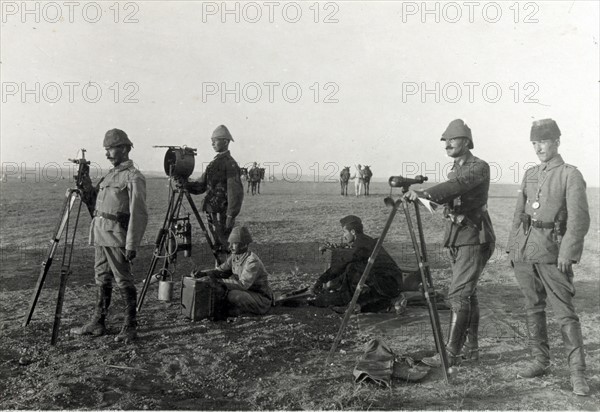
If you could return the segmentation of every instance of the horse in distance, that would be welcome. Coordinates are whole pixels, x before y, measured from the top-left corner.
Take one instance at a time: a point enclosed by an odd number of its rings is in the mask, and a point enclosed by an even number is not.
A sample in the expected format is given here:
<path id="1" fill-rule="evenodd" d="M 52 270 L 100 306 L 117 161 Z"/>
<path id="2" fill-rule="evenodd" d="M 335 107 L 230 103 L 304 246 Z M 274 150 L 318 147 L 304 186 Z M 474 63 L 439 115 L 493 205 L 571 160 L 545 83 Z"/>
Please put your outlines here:
<path id="1" fill-rule="evenodd" d="M 363 176 L 364 190 L 364 194 L 365 196 L 369 196 L 369 188 L 371 179 L 373 175 L 369 165 L 365 165 L 363 169 Z"/>
<path id="2" fill-rule="evenodd" d="M 346 166 L 341 170 L 340 175 L 341 195 L 343 196 L 347 196 L 348 194 L 348 183 L 350 179 L 350 166 Z"/>

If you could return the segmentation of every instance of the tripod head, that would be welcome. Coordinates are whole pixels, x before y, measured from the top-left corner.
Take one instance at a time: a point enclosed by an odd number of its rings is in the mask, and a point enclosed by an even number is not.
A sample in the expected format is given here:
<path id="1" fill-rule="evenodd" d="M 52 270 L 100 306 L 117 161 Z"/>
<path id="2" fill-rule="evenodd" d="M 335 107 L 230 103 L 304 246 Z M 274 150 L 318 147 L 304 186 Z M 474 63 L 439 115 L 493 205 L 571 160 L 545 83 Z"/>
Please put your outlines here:
<path id="1" fill-rule="evenodd" d="M 85 158 L 86 149 L 80 149 L 81 154 L 81 158 L 73 159 L 69 158 L 68 160 L 73 163 L 78 165 L 78 169 L 77 173 L 73 176 L 75 180 L 76 186 L 78 189 L 82 189 L 84 187 L 84 183 L 89 180 L 89 171 L 91 162 Z"/>

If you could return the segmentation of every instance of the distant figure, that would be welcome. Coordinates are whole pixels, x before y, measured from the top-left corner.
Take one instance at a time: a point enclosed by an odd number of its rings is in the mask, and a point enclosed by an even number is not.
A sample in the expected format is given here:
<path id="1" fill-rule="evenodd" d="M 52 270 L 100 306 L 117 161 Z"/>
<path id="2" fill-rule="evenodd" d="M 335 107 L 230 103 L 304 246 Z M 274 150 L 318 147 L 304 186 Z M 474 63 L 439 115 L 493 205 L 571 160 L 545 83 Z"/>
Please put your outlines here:
<path id="1" fill-rule="evenodd" d="M 254 196 L 256 192 L 257 194 L 257 188 L 261 179 L 261 172 L 258 166 L 257 162 L 253 162 L 253 167 L 248 171 L 249 184 L 247 189 L 247 193 L 251 188 L 251 192 Z"/>
<path id="2" fill-rule="evenodd" d="M 243 179 L 243 180 L 248 181 L 248 169 L 244 167 L 245 168 L 240 168 L 240 177 L 244 178 Z"/>
<path id="3" fill-rule="evenodd" d="M 259 168 L 259 175 L 260 177 L 257 183 L 257 193 L 260 194 L 260 185 L 262 180 L 264 180 L 265 172 L 265 168 Z"/>
<path id="4" fill-rule="evenodd" d="M 361 165 L 359 164 L 355 166 L 355 173 L 349 179 L 354 180 L 355 186 L 355 193 L 356 197 L 360 196 L 363 188 L 364 186 L 364 172 Z"/>
<path id="5" fill-rule="evenodd" d="M 365 165 L 363 170 L 364 190 L 364 194 L 365 196 L 369 196 L 369 191 L 370 181 L 372 177 L 373 174 L 371 170 L 369 165 Z"/>
<path id="6" fill-rule="evenodd" d="M 341 195 L 343 196 L 347 196 L 348 194 L 348 184 L 350 177 L 350 166 L 346 166 L 341 170 L 340 175 Z"/>

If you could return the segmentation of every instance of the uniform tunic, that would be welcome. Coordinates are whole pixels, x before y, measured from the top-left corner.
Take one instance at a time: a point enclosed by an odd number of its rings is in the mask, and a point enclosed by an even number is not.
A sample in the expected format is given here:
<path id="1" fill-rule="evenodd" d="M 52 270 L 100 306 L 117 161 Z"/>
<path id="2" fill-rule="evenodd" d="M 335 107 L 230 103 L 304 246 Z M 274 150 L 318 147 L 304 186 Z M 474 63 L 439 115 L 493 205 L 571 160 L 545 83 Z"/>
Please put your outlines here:
<path id="1" fill-rule="evenodd" d="M 230 305 L 230 313 L 235 314 L 244 313 L 263 314 L 268 311 L 272 303 L 273 294 L 268 281 L 268 273 L 259 257 L 250 251 L 240 254 L 231 254 L 224 263 L 216 269 L 221 272 L 222 281 L 229 291 L 227 298 Z"/>
<path id="2" fill-rule="evenodd" d="M 125 250 L 138 250 L 147 225 L 148 215 L 146 200 L 146 180 L 142 173 L 134 167 L 132 160 L 127 160 L 114 168 L 101 180 L 96 189 L 95 216 L 91 223 L 89 240 L 90 244 L 95 246 L 95 275 L 97 284 L 111 286 L 113 276 L 119 287 L 133 286 L 133 276 L 131 272 L 129 263 L 125 258 Z"/>
<path id="3" fill-rule="evenodd" d="M 197 182 L 188 182 L 187 189 L 193 194 L 199 194 L 206 193 L 202 203 L 202 209 L 206 214 L 209 228 L 213 234 L 216 246 L 221 248 L 225 248 L 230 230 L 226 229 L 227 216 L 234 218 L 239 214 L 243 201 L 244 193 L 239 166 L 228 150 L 216 155 Z"/>
<path id="4" fill-rule="evenodd" d="M 325 291 L 317 296 L 315 306 L 341 306 L 349 303 L 355 291 L 377 241 L 366 234 L 359 233 L 351 244 L 351 248 L 348 254 L 344 254 L 343 258 L 336 262 L 324 273 L 320 276 L 319 281 L 325 283 L 334 280 L 339 281 L 339 289 L 333 293 Z M 369 276 L 366 281 L 366 288 L 361 293 L 358 303 L 363 305 L 380 300 L 389 303 L 391 299 L 399 295 L 401 291 L 402 274 L 400 269 L 388 253 L 382 248 L 375 260 Z"/>
<path id="5" fill-rule="evenodd" d="M 228 150 L 217 154 L 214 159 L 210 162 L 205 171 L 197 182 L 190 182 L 189 186 L 189 191 L 194 194 L 199 194 L 206 193 L 203 203 L 202 210 L 209 213 L 216 213 L 235 218 L 240 213 L 244 195 L 243 185 L 240 176 L 240 169 L 237 163 L 233 158 Z"/>
<path id="6" fill-rule="evenodd" d="M 579 324 L 579 320 L 572 302 L 575 291 L 573 283 L 573 273 L 562 273 L 557 267 L 558 257 L 576 263 L 580 261 L 583 249 L 584 237 L 589 229 L 590 221 L 586 191 L 586 184 L 580 172 L 573 166 L 565 164 L 561 156 L 557 155 L 547 162 L 534 166 L 526 171 L 518 197 L 508 245 L 508 251 L 515 271 L 515 275 L 527 302 L 527 310 L 530 314 L 544 312 L 547 299 L 551 304 L 555 314 L 562 325 Z M 521 218 L 525 214 L 536 220 L 540 226 L 554 222 L 561 210 L 567 213 L 565 231 L 559 243 L 553 228 L 536 227 L 532 226 L 526 231 Z M 540 206 L 533 208 L 535 202 Z"/>
<path id="7" fill-rule="evenodd" d="M 447 211 L 455 219 L 448 219 L 444 239 L 444 247 L 449 248 L 452 259 L 452 279 L 448 294 L 448 301 L 454 311 L 458 311 L 462 307 L 470 305 L 472 297 L 476 295 L 477 282 L 487 262 L 493 253 L 495 245 L 495 236 L 491 220 L 487 208 L 487 204 L 490 181 L 490 169 L 487 163 L 468 152 L 463 160 L 455 161 L 447 181 L 429 188 L 424 192 L 430 200 L 442 204 L 447 204 Z"/>

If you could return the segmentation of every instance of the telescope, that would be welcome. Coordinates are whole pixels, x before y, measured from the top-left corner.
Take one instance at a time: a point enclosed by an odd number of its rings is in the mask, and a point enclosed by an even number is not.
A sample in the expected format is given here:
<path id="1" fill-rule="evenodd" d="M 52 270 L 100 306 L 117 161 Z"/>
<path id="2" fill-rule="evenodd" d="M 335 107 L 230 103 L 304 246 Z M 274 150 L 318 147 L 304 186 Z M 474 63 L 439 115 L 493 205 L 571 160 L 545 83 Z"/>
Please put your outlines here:
<path id="1" fill-rule="evenodd" d="M 153 146 L 153 148 L 169 148 L 165 154 L 164 163 L 164 170 L 167 176 L 180 180 L 185 180 L 192 175 L 194 168 L 197 149 L 184 146 Z"/>
<path id="2" fill-rule="evenodd" d="M 428 177 L 420 175 L 415 176 L 415 178 L 406 178 L 400 175 L 396 176 L 391 176 L 388 181 L 390 187 L 395 188 L 401 188 L 405 191 L 408 190 L 408 187 L 414 184 L 421 184 L 429 179 Z"/>

